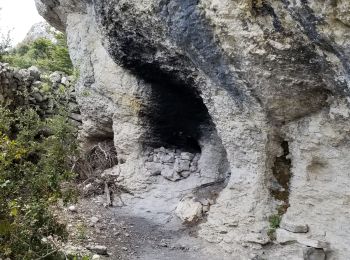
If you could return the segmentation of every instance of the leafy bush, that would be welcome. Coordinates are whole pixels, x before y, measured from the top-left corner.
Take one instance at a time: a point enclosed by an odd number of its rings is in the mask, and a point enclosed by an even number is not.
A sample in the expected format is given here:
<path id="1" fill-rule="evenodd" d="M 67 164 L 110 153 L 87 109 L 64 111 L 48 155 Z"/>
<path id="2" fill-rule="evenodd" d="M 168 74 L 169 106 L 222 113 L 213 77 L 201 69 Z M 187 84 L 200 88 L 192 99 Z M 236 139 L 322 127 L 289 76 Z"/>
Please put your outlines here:
<path id="1" fill-rule="evenodd" d="M 53 43 L 53 42 L 47 39 L 43 38 L 38 39 L 31 43 L 27 44 L 22 44 L 18 47 L 12 50 L 6 54 L 0 57 L 0 61 L 8 63 L 15 67 L 23 68 L 27 68 L 34 65 L 38 67 L 45 72 L 49 72 L 60 71 L 64 72 L 69 75 L 73 74 L 74 70 L 69 54 L 66 40 L 65 35 L 61 33 L 57 33 L 55 36 L 57 43 Z"/>
<path id="2" fill-rule="evenodd" d="M 64 227 L 56 221 L 50 212 L 49 207 L 52 203 L 62 196 L 61 183 L 71 179 L 75 176 L 70 169 L 70 158 L 76 154 L 76 140 L 75 128 L 70 125 L 65 115 L 57 115 L 47 119 L 41 119 L 34 109 L 20 108 L 14 111 L 4 108 L 0 108 L 0 258 L 21 259 L 38 259 L 52 251 L 49 245 L 41 240 L 45 237 L 56 234 L 63 239 L 66 235 Z"/>

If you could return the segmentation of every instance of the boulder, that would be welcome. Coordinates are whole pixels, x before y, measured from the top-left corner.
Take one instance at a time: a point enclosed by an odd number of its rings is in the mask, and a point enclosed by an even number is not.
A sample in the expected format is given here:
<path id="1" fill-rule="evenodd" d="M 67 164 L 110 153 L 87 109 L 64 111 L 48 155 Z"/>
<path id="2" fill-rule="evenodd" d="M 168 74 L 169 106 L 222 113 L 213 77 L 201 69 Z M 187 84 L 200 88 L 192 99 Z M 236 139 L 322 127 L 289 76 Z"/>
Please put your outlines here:
<path id="1" fill-rule="evenodd" d="M 284 218 L 283 218 L 280 224 L 280 227 L 288 231 L 295 233 L 307 233 L 309 229 L 308 230 L 308 225 L 304 224 L 300 224 L 294 223 L 289 221 Z"/>
<path id="2" fill-rule="evenodd" d="M 61 83 L 62 75 L 62 73 L 58 72 L 53 72 L 53 73 L 49 75 L 49 78 L 52 83 Z"/>
<path id="3" fill-rule="evenodd" d="M 165 165 L 161 172 L 161 175 L 165 178 L 171 181 L 177 181 L 181 179 L 181 177 L 171 166 Z"/>
<path id="4" fill-rule="evenodd" d="M 326 254 L 323 249 L 319 249 L 311 247 L 307 247 L 303 250 L 304 260 L 326 260 Z"/>
<path id="5" fill-rule="evenodd" d="M 184 199 L 180 201 L 177 207 L 175 212 L 178 217 L 184 222 L 192 222 L 198 220 L 202 217 L 203 211 L 203 207 L 201 203 L 192 198 L 184 198 Z"/>
<path id="6" fill-rule="evenodd" d="M 90 251 L 99 255 L 108 255 L 107 248 L 106 246 L 100 245 L 90 245 L 86 246 L 86 249 L 90 250 Z"/>
<path id="7" fill-rule="evenodd" d="M 28 70 L 30 74 L 30 76 L 31 76 L 35 79 L 33 80 L 40 81 L 40 77 L 41 73 L 39 69 L 35 66 L 32 66 L 28 68 Z"/>

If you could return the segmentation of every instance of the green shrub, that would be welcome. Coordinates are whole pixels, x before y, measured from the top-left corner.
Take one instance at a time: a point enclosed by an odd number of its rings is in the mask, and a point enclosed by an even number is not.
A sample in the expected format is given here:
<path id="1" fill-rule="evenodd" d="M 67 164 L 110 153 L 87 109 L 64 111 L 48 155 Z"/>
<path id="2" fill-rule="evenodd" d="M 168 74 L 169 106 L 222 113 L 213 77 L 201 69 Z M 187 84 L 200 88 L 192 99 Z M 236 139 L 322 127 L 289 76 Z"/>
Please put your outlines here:
<path id="1" fill-rule="evenodd" d="M 27 44 L 23 44 L 1 56 L 0 57 L 0 61 L 8 63 L 15 67 L 23 68 L 27 68 L 34 65 L 38 67 L 43 71 L 48 73 L 56 71 L 61 71 L 67 74 L 71 75 L 74 71 L 72 63 L 69 54 L 66 40 L 65 35 L 61 33 L 57 33 L 55 36 L 57 43 L 53 43 L 53 42 L 47 39 L 42 38 L 38 39 L 31 43 Z"/>
<path id="2" fill-rule="evenodd" d="M 56 115 L 47 119 L 41 119 L 33 109 L 26 109 L 22 108 L 12 111 L 5 108 L 0 108 L 0 258 L 21 259 L 37 259 L 47 254 L 53 250 L 47 243 L 43 242 L 42 238 L 55 234 L 64 239 L 66 235 L 65 228 L 54 219 L 49 209 L 50 205 L 62 196 L 61 183 L 71 179 L 75 176 L 70 169 L 70 158 L 76 154 L 76 136 L 75 129 L 69 124 L 65 115 Z"/>
<path id="3" fill-rule="evenodd" d="M 279 228 L 281 220 L 281 216 L 277 214 L 269 217 L 269 221 L 270 225 L 268 232 L 268 234 L 271 240 L 274 240 L 275 238 L 275 233 L 277 228 Z"/>

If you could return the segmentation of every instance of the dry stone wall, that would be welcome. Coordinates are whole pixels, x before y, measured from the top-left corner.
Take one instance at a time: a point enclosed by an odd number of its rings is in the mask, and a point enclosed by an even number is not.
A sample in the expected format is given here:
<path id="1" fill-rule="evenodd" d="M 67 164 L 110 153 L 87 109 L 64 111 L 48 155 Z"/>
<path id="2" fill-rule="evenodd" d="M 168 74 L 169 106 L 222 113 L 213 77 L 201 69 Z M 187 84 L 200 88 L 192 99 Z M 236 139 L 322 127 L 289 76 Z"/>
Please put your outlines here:
<path id="1" fill-rule="evenodd" d="M 0 105 L 9 107 L 11 109 L 28 106 L 36 109 L 41 116 L 46 117 L 54 114 L 59 106 L 65 106 L 69 108 L 69 116 L 73 123 L 77 125 L 81 125 L 81 117 L 79 108 L 75 98 L 74 85 L 74 79 L 72 76 L 68 76 L 61 72 L 55 72 L 48 76 L 42 75 L 39 69 L 33 66 L 27 69 L 22 69 L 14 68 L 5 63 L 0 63 Z"/>

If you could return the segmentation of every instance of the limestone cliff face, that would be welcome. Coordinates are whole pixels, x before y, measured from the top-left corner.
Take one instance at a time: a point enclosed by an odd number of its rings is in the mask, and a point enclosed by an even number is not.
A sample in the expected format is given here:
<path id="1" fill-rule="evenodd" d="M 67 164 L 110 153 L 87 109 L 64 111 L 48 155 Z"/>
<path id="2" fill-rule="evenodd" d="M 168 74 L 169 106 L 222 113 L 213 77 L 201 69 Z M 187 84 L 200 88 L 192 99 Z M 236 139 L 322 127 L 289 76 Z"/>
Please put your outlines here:
<path id="1" fill-rule="evenodd" d="M 147 192 L 164 176 L 173 176 L 161 185 L 171 187 L 179 182 L 192 188 L 222 180 L 223 185 L 215 202 L 211 203 L 206 221 L 200 225 L 200 237 L 220 245 L 239 259 L 249 259 L 252 252 L 268 255 L 268 259 L 315 259 L 308 255 L 327 253 L 327 259 L 349 259 L 350 227 L 350 165 L 349 145 L 350 30 L 350 3 L 346 0 L 329 1 L 297 0 L 117 0 L 36 0 L 39 11 L 54 27 L 67 32 L 71 57 L 80 71 L 80 78 L 76 88 L 83 119 L 82 137 L 86 145 L 106 139 L 113 139 L 118 152 L 120 181 L 136 192 Z M 196 172 L 183 167 L 187 158 L 176 157 L 176 163 L 153 159 L 159 152 L 166 155 L 187 152 L 200 155 Z M 268 218 L 273 215 L 282 215 L 282 221 L 272 245 Z M 174 193 L 169 204 L 169 215 L 180 200 L 180 193 Z M 158 150 L 159 146 L 169 150 Z"/>
<path id="2" fill-rule="evenodd" d="M 20 44 L 28 44 L 33 42 L 38 39 L 42 38 L 47 39 L 56 44 L 57 40 L 55 37 L 55 33 L 57 33 L 57 31 L 46 22 L 40 22 L 38 23 L 37 23 L 32 26 L 23 40 Z"/>

